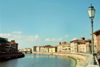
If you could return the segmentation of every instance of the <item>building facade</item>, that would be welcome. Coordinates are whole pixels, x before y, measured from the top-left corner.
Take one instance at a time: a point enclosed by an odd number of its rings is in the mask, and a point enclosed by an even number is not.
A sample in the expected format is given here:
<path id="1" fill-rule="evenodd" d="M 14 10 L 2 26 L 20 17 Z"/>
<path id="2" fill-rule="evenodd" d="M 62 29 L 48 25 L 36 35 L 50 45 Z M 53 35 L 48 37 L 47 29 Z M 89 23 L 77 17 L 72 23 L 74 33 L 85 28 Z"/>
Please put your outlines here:
<path id="1" fill-rule="evenodd" d="M 0 43 L 0 54 L 2 51 L 2 45 Z"/>
<path id="2" fill-rule="evenodd" d="M 18 52 L 18 43 L 15 42 L 15 40 L 11 40 L 11 42 L 7 40 L 9 39 L 5 38 L 1 38 L 0 36 L 0 43 L 2 47 L 1 48 L 1 52 L 9 53 L 13 53 Z"/>
<path id="3" fill-rule="evenodd" d="M 96 54 L 99 50 L 100 52 L 100 30 L 98 30 L 93 33 L 94 43 L 94 51 Z"/>
<path id="4" fill-rule="evenodd" d="M 49 52 L 49 48 L 53 46 L 50 45 L 45 45 L 44 48 L 44 52 Z"/>
<path id="5" fill-rule="evenodd" d="M 70 53 L 70 43 L 65 43 L 63 44 L 62 42 L 62 52 Z"/>
<path id="6" fill-rule="evenodd" d="M 57 52 L 57 46 L 50 46 L 49 48 L 49 52 Z"/>
<path id="7" fill-rule="evenodd" d="M 33 46 L 32 48 L 32 52 L 37 52 L 37 49 L 36 51 L 37 47 L 38 46 Z"/>
<path id="8" fill-rule="evenodd" d="M 62 49 L 63 47 L 60 41 L 59 44 L 57 47 L 57 52 L 62 52 Z"/>
<path id="9" fill-rule="evenodd" d="M 75 40 L 70 41 L 70 52 L 73 53 L 77 53 L 78 51 L 78 43 L 77 45 L 78 39 L 77 39 Z"/>
<path id="10" fill-rule="evenodd" d="M 91 53 L 91 39 L 89 39 L 85 41 L 86 47 L 86 51 L 87 53 Z"/>
<path id="11" fill-rule="evenodd" d="M 40 52 L 44 52 L 45 50 L 44 51 L 44 46 L 41 46 L 40 51 Z"/>
<path id="12" fill-rule="evenodd" d="M 60 41 L 59 44 L 57 47 L 57 52 L 62 52 L 69 53 L 70 51 L 70 43 L 64 42 L 61 43 Z"/>
<path id="13" fill-rule="evenodd" d="M 18 52 L 18 43 L 15 42 L 15 40 L 11 40 L 11 44 L 10 44 L 13 52 Z"/>
<path id="14" fill-rule="evenodd" d="M 40 47 L 42 46 L 37 46 L 36 49 L 37 52 L 40 52 Z"/>
<path id="15" fill-rule="evenodd" d="M 78 45 L 78 52 L 81 53 L 90 53 L 91 51 L 91 45 L 90 47 L 91 43 L 91 40 L 90 39 L 86 40 L 85 39 L 83 36 L 80 41 L 79 39 L 78 43 L 77 41 Z"/>

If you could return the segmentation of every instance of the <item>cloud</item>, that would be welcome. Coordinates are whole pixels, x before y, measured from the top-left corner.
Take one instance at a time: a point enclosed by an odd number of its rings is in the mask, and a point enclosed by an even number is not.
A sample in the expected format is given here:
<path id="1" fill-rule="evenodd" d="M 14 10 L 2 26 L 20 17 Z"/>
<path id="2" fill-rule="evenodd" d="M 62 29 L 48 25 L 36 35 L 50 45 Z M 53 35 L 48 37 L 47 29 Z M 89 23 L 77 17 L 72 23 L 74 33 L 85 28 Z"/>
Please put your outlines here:
<path id="1" fill-rule="evenodd" d="M 64 38 L 54 39 L 56 38 L 49 39 L 51 38 L 46 38 L 45 41 L 52 42 L 56 41 L 60 41 Z"/>
<path id="2" fill-rule="evenodd" d="M 68 38 L 69 36 L 70 35 L 65 35 L 65 38 Z"/>
<path id="3" fill-rule="evenodd" d="M 22 49 L 23 48 L 29 48 L 30 46 L 30 48 L 35 45 L 41 45 L 41 41 L 42 41 L 39 36 L 39 35 L 30 36 L 26 35 L 22 35 L 12 34 L 2 33 L 1 32 L 0 37 L 7 38 L 8 38 L 8 41 L 14 40 L 19 44 L 18 47 L 18 48 Z"/>
<path id="4" fill-rule="evenodd" d="M 78 40 L 78 38 L 74 38 L 71 40 Z"/>
<path id="5" fill-rule="evenodd" d="M 46 38 L 48 39 L 45 39 L 45 41 L 50 41 L 50 38 Z"/>
<path id="6" fill-rule="evenodd" d="M 24 37 L 27 39 L 25 40 L 31 41 L 35 41 L 41 38 L 37 35 L 34 36 L 28 36 Z"/>
<path id="7" fill-rule="evenodd" d="M 15 31 L 11 33 L 17 34 L 21 34 L 23 32 L 19 31 Z"/>
<path id="8" fill-rule="evenodd" d="M 64 38 L 59 38 L 59 42 L 60 41 Z"/>
<path id="9" fill-rule="evenodd" d="M 8 38 L 8 40 L 17 40 L 15 39 L 19 40 L 18 39 L 26 41 L 35 41 L 40 39 L 41 38 L 37 35 L 33 36 L 29 36 L 19 35 L 8 34 L 2 33 L 1 35 L 0 33 L 0 37 Z"/>

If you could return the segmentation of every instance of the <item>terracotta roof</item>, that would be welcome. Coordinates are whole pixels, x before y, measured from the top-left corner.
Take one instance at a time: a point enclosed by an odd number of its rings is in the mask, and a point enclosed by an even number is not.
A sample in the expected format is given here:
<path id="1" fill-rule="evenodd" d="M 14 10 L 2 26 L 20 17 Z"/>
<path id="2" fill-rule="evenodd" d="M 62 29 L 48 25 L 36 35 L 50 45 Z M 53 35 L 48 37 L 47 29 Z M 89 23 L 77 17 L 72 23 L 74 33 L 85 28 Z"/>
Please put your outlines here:
<path id="1" fill-rule="evenodd" d="M 76 43 L 81 44 L 85 44 L 87 42 L 91 42 L 91 39 L 86 39 L 88 40 L 80 40 Z"/>
<path id="2" fill-rule="evenodd" d="M 100 29 L 94 32 L 94 34 L 97 34 L 95 35 L 100 34 Z"/>
<path id="3" fill-rule="evenodd" d="M 11 40 L 11 42 L 15 42 L 15 40 Z"/>
<path id="4" fill-rule="evenodd" d="M 56 47 L 58 46 L 53 46 Z"/>
<path id="5" fill-rule="evenodd" d="M 43 47 L 47 47 L 47 48 L 51 46 L 52 45 L 46 45 Z"/>
<path id="6" fill-rule="evenodd" d="M 48 48 L 56 48 L 58 46 L 51 46 Z"/>
<path id="7" fill-rule="evenodd" d="M 76 43 L 81 44 L 85 44 L 86 43 L 85 40 L 80 40 Z"/>
<path id="8" fill-rule="evenodd" d="M 94 32 L 95 33 L 96 33 L 100 32 L 100 29 Z"/>
<path id="9" fill-rule="evenodd" d="M 69 44 L 71 43 L 66 43 Z"/>
<path id="10" fill-rule="evenodd" d="M 44 46 L 44 48 L 49 48 L 51 46 Z"/>
<path id="11" fill-rule="evenodd" d="M 68 42 L 62 42 L 62 44 L 66 44 Z"/>
<path id="12" fill-rule="evenodd" d="M 87 42 L 91 42 L 91 39 L 86 39 L 88 40 L 84 40 Z"/>
<path id="13" fill-rule="evenodd" d="M 80 40 L 78 39 L 70 41 L 71 42 L 76 42 Z"/>

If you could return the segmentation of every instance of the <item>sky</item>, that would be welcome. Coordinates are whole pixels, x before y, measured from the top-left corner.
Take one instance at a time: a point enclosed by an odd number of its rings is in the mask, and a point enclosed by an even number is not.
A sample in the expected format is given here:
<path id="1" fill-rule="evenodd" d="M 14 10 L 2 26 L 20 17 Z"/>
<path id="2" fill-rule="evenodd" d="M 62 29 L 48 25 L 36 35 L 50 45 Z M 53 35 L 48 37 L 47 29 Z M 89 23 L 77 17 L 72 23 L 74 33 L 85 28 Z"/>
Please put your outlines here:
<path id="1" fill-rule="evenodd" d="M 88 12 L 87 12 L 90 5 L 91 4 L 93 5 L 96 11 L 95 16 L 93 20 L 94 21 L 93 25 L 94 25 L 93 29 L 95 33 L 95 31 L 100 29 L 100 0 L 0 0 L 0 37 L 8 38 L 8 41 L 14 40 L 19 44 L 18 47 L 20 49 L 28 48 L 32 48 L 34 46 L 39 46 L 50 45 L 55 46 L 59 45 L 59 42 L 64 42 L 64 41 L 68 42 L 68 43 L 74 39 L 80 39 L 81 37 L 85 37 L 85 39 L 91 39 L 91 20 L 88 15 Z"/>

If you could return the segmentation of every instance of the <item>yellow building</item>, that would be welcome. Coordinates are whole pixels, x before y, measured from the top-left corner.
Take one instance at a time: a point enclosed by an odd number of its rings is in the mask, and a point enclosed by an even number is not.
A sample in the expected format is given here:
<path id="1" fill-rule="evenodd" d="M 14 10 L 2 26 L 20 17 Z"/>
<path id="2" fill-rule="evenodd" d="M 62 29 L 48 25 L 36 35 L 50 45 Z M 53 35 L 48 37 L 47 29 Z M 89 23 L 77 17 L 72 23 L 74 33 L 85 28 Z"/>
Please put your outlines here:
<path id="1" fill-rule="evenodd" d="M 85 43 L 82 43 L 78 44 L 78 52 L 82 52 L 82 53 L 86 52 L 85 47 Z"/>
<path id="2" fill-rule="evenodd" d="M 30 48 L 26 48 L 21 50 L 23 51 L 21 52 L 26 53 L 32 53 L 32 49 Z"/>
<path id="3" fill-rule="evenodd" d="M 94 51 L 96 54 L 99 50 L 100 52 L 100 29 L 98 30 L 93 33 L 94 43 Z"/>
<path id="4" fill-rule="evenodd" d="M 76 43 L 80 40 L 76 39 L 71 41 L 70 42 L 70 52 L 73 53 L 77 53 L 78 51 L 78 43 Z"/>
<path id="5" fill-rule="evenodd" d="M 37 46 L 36 48 L 36 52 L 40 52 L 40 50 L 41 46 Z"/>
<path id="6" fill-rule="evenodd" d="M 57 46 L 52 46 L 50 47 L 49 48 L 49 52 L 57 52 Z"/>
<path id="7" fill-rule="evenodd" d="M 64 52 L 69 53 L 70 51 L 70 43 L 64 42 L 63 42 L 59 44 L 57 48 L 58 52 Z"/>
<path id="8" fill-rule="evenodd" d="M 38 52 L 36 50 L 37 46 L 33 46 L 32 48 L 32 52 Z"/>
<path id="9" fill-rule="evenodd" d="M 83 36 L 80 41 L 79 39 L 78 43 L 77 41 L 78 45 L 78 52 L 82 52 L 82 53 L 86 52 L 86 48 L 85 39 Z"/>
<path id="10" fill-rule="evenodd" d="M 86 46 L 86 52 L 89 53 L 91 52 L 91 48 L 90 43 L 91 45 L 91 40 L 89 39 L 85 41 L 86 43 L 85 42 Z"/>
<path id="11" fill-rule="evenodd" d="M 40 48 L 40 52 L 44 52 L 45 51 L 44 46 L 41 46 Z"/>
<path id="12" fill-rule="evenodd" d="M 57 47 L 57 52 L 61 52 L 63 47 L 62 46 L 61 42 L 59 42 L 59 45 Z"/>
<path id="13" fill-rule="evenodd" d="M 77 53 L 78 51 L 78 43 L 76 41 L 74 44 L 74 52 Z"/>
<path id="14" fill-rule="evenodd" d="M 62 47 L 62 52 L 65 52 L 70 53 L 70 43 L 66 43 L 62 45 L 63 49 Z"/>
<path id="15" fill-rule="evenodd" d="M 44 52 L 49 52 L 49 47 L 51 47 L 51 45 L 45 45 L 44 48 Z"/>
<path id="16" fill-rule="evenodd" d="M 86 40 L 85 39 L 83 36 L 80 41 L 79 39 L 78 43 L 77 41 L 78 45 L 78 52 L 86 53 L 90 53 L 91 52 L 90 43 L 91 45 L 91 40 L 90 39 Z"/>
<path id="17" fill-rule="evenodd" d="M 95 34 L 93 34 L 94 42 L 94 53 L 97 53 L 97 39 Z M 92 45 L 92 43 L 90 44 Z M 92 46 L 91 47 L 92 50 Z"/>

